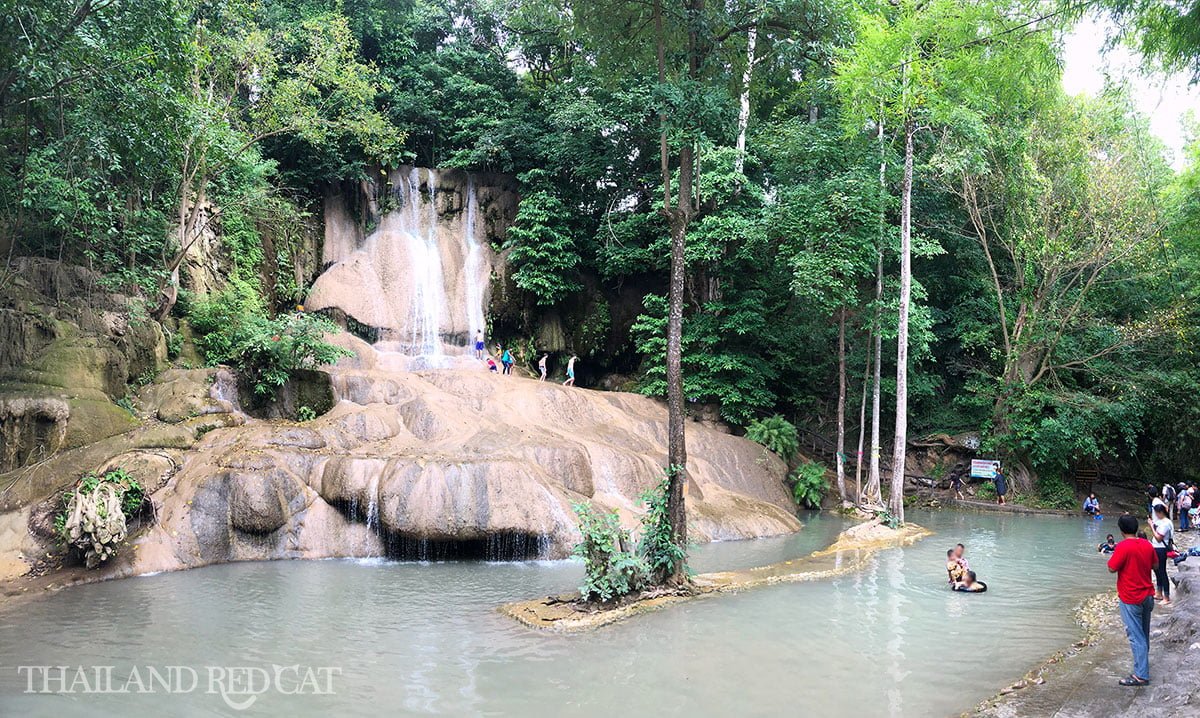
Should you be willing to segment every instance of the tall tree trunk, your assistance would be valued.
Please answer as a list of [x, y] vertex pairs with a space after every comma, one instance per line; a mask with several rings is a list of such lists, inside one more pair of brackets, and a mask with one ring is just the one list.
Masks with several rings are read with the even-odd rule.
[[897, 336], [896, 410], [891, 485], [889, 500], [890, 510], [902, 522], [904, 514], [903, 494], [907, 435], [907, 377], [909, 317], [912, 275], [911, 262], [911, 210], [913, 175], [913, 139], [915, 128], [912, 117], [905, 119], [905, 149], [900, 228], [900, 289]]
[[746, 64], [742, 78], [741, 93], [739, 99], [738, 132], [736, 141], [735, 170], [736, 174], [742, 174], [744, 170], [744, 163], [746, 152], [746, 138], [750, 113], [750, 87], [755, 57], [757, 34], [757, 25], [751, 25], [747, 32], [747, 43]]
[[860, 505], [863, 501], [863, 489], [862, 478], [864, 445], [866, 428], [866, 417], [867, 397], [870, 385], [870, 380], [872, 365], [871, 357], [869, 350], [874, 338], [873, 331], [869, 333], [866, 345], [869, 349], [865, 354], [865, 362], [864, 379], [862, 384], [856, 457], [856, 469], [854, 502]]
[[878, 240], [875, 297], [875, 310], [873, 319], [872, 332], [874, 336], [873, 359], [872, 406], [870, 456], [868, 482], [863, 502], [869, 505], [882, 506], [881, 479], [881, 388], [882, 342], [881, 319], [883, 283], [883, 259], [886, 222], [883, 202], [886, 194], [886, 152], [884, 142], [884, 123], [881, 109], [877, 132], [880, 156], [879, 181], [879, 236]]
[[[685, 416], [681, 360], [682, 350], [682, 328], [685, 282], [685, 243], [688, 224], [693, 212], [692, 189], [694, 162], [692, 147], [686, 144], [680, 149], [678, 198], [673, 208], [671, 200], [669, 157], [668, 153], [666, 117], [661, 115], [660, 146], [662, 179], [664, 190], [663, 214], [667, 217], [671, 238], [671, 250], [666, 358], [668, 421], [668, 486], [667, 509], [673, 540], [678, 546], [687, 547], [685, 490], [688, 480], [686, 465]], [[657, 69], [659, 84], [665, 84], [665, 37], [663, 32], [661, 0], [655, 0], [654, 13], [657, 38]], [[675, 585], [686, 583], [685, 561], [679, 560], [672, 568], [667, 582]], [[695, 54], [695, 43], [693, 37], [689, 41], [689, 73], [694, 74], [698, 66]]]
[[838, 335], [838, 382], [839, 392], [837, 410], [837, 448], [835, 456], [837, 485], [841, 502], [846, 502], [845, 477], [845, 417], [846, 395], [846, 363], [845, 340], [845, 318], [846, 312], [843, 307], [839, 312]]

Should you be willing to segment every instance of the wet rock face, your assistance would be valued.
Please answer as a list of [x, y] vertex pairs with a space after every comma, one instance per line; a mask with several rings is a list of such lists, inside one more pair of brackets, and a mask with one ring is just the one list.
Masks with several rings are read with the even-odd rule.
[[[161, 570], [229, 560], [304, 557], [386, 555], [409, 558], [493, 558], [565, 557], [579, 537], [571, 505], [584, 500], [618, 512], [626, 526], [636, 526], [642, 509], [637, 497], [660, 480], [666, 460], [665, 412], [660, 404], [640, 396], [589, 391], [468, 369], [404, 372], [381, 369], [373, 347], [342, 334], [336, 340], [357, 353], [329, 371], [338, 403], [328, 414], [303, 424], [249, 421], [243, 426], [213, 429], [184, 458], [180, 469], [154, 497], [161, 523], [141, 539], [133, 571]], [[689, 535], [697, 540], [730, 539], [787, 533], [799, 527], [783, 482], [784, 465], [752, 442], [689, 422]]]

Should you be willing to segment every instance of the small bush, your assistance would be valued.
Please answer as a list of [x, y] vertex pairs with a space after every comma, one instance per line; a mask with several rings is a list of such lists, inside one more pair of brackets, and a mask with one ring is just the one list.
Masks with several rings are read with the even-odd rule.
[[145, 502], [145, 492], [139, 482], [122, 469], [113, 469], [102, 475], [92, 473], [84, 474], [73, 489], [63, 493], [61, 509], [55, 518], [55, 528], [61, 540], [69, 546], [82, 552], [88, 568], [93, 568], [114, 555], [127, 533], [129, 516], [137, 512]]
[[769, 418], [760, 420], [756, 419], [751, 421], [747, 428], [746, 437], [773, 452], [786, 462], [790, 461], [799, 448], [799, 439], [796, 427], [779, 414]]
[[317, 412], [311, 407], [306, 405], [299, 407], [296, 413], [297, 421], [302, 422], [310, 421], [316, 418]]
[[669, 470], [656, 487], [643, 493], [640, 498], [647, 510], [641, 519], [642, 531], [638, 546], [638, 552], [648, 567], [652, 584], [662, 584], [672, 575], [674, 567], [679, 563], [686, 561], [686, 549], [674, 541], [668, 511], [668, 500], [670, 481], [673, 472]]
[[193, 326], [201, 335], [197, 342], [209, 364], [229, 364], [250, 385], [256, 395], [272, 398], [296, 371], [312, 369], [352, 353], [325, 341], [324, 334], [338, 329], [333, 323], [321, 316], [303, 313], [288, 314], [270, 318], [261, 313], [257, 303], [223, 295], [216, 300], [197, 303], [191, 316]]
[[876, 517], [885, 525], [893, 529], [899, 529], [901, 525], [901, 522], [898, 517], [886, 509], [881, 509], [876, 512]]
[[798, 506], [813, 509], [819, 508], [822, 500], [828, 489], [828, 484], [825, 478], [825, 467], [815, 462], [805, 462], [796, 467], [788, 478], [792, 486], [793, 497]]
[[974, 494], [976, 498], [989, 500], [993, 500], [997, 498], [997, 494], [993, 483], [989, 481], [981, 484]]
[[621, 528], [617, 512], [600, 513], [589, 504], [577, 503], [572, 506], [578, 518], [582, 541], [574, 547], [572, 554], [584, 560], [585, 576], [579, 590], [585, 601], [608, 602], [641, 589], [645, 584], [649, 571], [646, 562], [629, 552], [626, 547], [632, 542], [627, 530]]
[[1039, 507], [1052, 509], [1067, 510], [1075, 508], [1076, 504], [1076, 498], [1072, 486], [1060, 477], [1052, 475], [1043, 475], [1036, 481], [1035, 488], [1037, 492], [1037, 502]]

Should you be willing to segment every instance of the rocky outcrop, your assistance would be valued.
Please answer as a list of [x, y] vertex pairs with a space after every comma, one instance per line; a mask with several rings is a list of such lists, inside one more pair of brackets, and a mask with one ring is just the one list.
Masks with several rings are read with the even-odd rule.
[[[641, 396], [589, 391], [469, 370], [394, 372], [373, 369], [374, 349], [345, 335], [339, 341], [354, 348], [358, 357], [330, 371], [338, 405], [326, 415], [301, 425], [260, 422], [210, 431], [185, 458], [177, 475], [155, 498], [160, 523], [140, 540], [134, 571], [162, 570], [225, 560], [346, 555], [428, 558], [495, 553], [494, 558], [563, 557], [578, 538], [571, 503], [588, 501], [619, 511], [625, 524], [634, 525], [641, 510], [637, 496], [658, 482], [666, 458], [664, 409], [657, 403]], [[689, 489], [690, 534], [701, 541], [788, 533], [799, 528], [784, 487], [782, 463], [750, 442], [693, 424], [689, 426], [690, 468], [695, 479]]]
[[[113, 439], [106, 453], [90, 455], [94, 467], [130, 466], [151, 492], [157, 522], [133, 539], [131, 548], [95, 574], [100, 577], [178, 569], [225, 561], [342, 556], [387, 556], [409, 558], [556, 558], [566, 556], [579, 537], [571, 504], [587, 501], [618, 512], [624, 524], [635, 527], [642, 510], [638, 495], [657, 484], [666, 461], [665, 411], [659, 402], [636, 395], [591, 391], [468, 369], [397, 372], [378, 368], [381, 359], [372, 347], [346, 334], [336, 339], [357, 354], [329, 370], [330, 388], [338, 402], [326, 415], [302, 424], [252, 419], [222, 395], [222, 370], [169, 371], [141, 392], [138, 408], [179, 430], [149, 434], [150, 427]], [[688, 427], [690, 483], [688, 488], [689, 536], [700, 541], [781, 534], [799, 529], [783, 480], [785, 465], [756, 444], [691, 422]], [[72, 476], [62, 465], [32, 477], [36, 481]], [[31, 524], [49, 522], [48, 503], [28, 519]], [[178, 449], [149, 447], [180, 441]]]
[[113, 402], [127, 394], [129, 383], [141, 377], [148, 379], [167, 363], [165, 333], [157, 322], [132, 318], [130, 299], [102, 288], [99, 276], [87, 269], [36, 258], [18, 258], [0, 294], [0, 462], [0, 473], [43, 460], [60, 451], [82, 446], [131, 430], [137, 423], [133, 415]]

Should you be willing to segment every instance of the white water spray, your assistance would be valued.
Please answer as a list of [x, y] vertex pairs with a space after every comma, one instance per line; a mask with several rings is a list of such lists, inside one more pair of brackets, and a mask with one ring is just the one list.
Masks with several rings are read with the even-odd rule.
[[473, 344], [476, 334], [486, 330], [483, 303], [485, 277], [481, 276], [482, 262], [482, 248], [478, 240], [477, 227], [477, 219], [478, 203], [474, 177], [468, 174], [465, 205], [466, 216], [464, 224], [465, 244], [467, 248], [464, 270], [464, 289], [466, 316], [468, 320], [468, 348]]
[[435, 170], [426, 170], [427, 191], [424, 200], [428, 207], [423, 222], [421, 208], [423, 199], [420, 190], [420, 170], [415, 168], [409, 172], [405, 196], [401, 231], [408, 246], [411, 264], [410, 271], [412, 297], [410, 323], [410, 334], [406, 352], [414, 356], [435, 357], [442, 355], [441, 330], [441, 318], [446, 305], [445, 288], [440, 251], [437, 240], [436, 178]]

